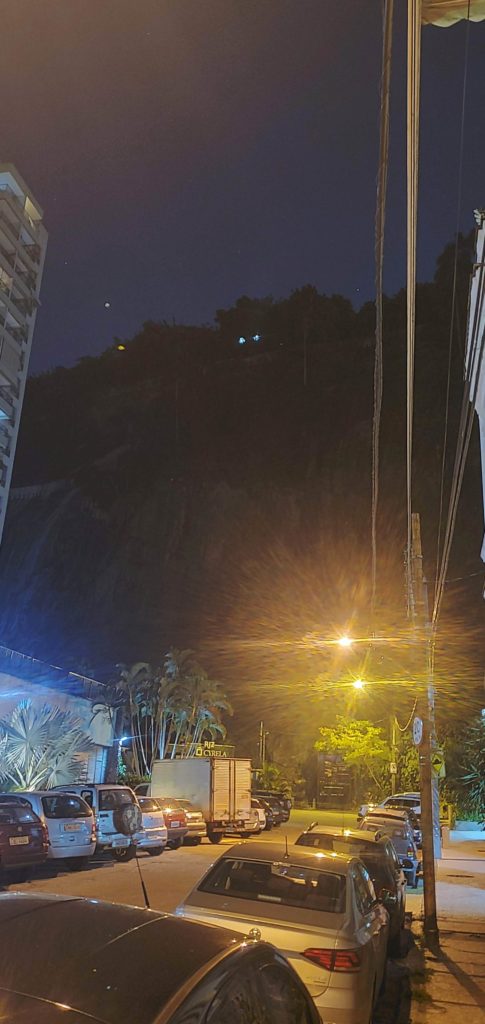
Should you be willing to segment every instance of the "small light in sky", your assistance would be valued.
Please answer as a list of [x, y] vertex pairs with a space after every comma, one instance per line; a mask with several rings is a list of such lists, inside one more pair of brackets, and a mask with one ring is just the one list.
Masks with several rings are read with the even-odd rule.
[[261, 336], [260, 334], [256, 334], [252, 336], [252, 340], [255, 342], [259, 342], [261, 340]]
[[246, 338], [242, 336], [240, 336], [238, 340], [239, 345], [242, 345], [246, 343]]
[[117, 350], [120, 351], [124, 351], [126, 350], [126, 346], [123, 344], [121, 343], [117, 345]]
[[107, 300], [104, 304], [104, 307], [107, 309], [109, 309], [111, 305], [112, 304], [108, 301]]

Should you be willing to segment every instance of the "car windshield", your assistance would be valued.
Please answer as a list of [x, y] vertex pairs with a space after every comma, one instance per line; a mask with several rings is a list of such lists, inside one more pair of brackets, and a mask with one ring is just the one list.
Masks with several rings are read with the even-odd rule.
[[16, 805], [11, 803], [0, 806], [0, 825], [14, 825], [20, 823], [38, 823], [39, 820], [36, 814], [30, 809], [23, 805]]
[[113, 810], [120, 807], [133, 803], [133, 798], [131, 792], [126, 789], [119, 790], [115, 789], [110, 790], [99, 790], [99, 809], [105, 811]]
[[143, 797], [139, 797], [139, 801], [142, 811], [147, 812], [158, 812], [160, 809], [155, 799]]
[[346, 876], [284, 862], [278, 863], [236, 860], [224, 857], [216, 865], [199, 887], [199, 891], [242, 899], [254, 900], [332, 913], [343, 913], [345, 908]]
[[187, 810], [196, 810], [191, 802], [187, 800], [183, 799], [178, 799], [177, 797], [177, 805]]
[[83, 800], [74, 795], [61, 793], [51, 795], [42, 797], [42, 804], [44, 813], [46, 817], [51, 819], [68, 818], [90, 818], [92, 814], [90, 809]]

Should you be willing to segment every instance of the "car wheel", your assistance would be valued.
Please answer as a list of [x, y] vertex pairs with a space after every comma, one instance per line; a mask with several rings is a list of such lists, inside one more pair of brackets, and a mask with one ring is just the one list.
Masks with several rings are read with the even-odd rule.
[[80, 856], [76, 857], [71, 857], [65, 858], [65, 863], [69, 870], [74, 871], [80, 871], [87, 867], [90, 859], [88, 856]]
[[136, 846], [132, 844], [127, 847], [116, 848], [112, 848], [110, 852], [113, 858], [118, 861], [122, 862], [126, 862], [132, 860], [136, 855]]
[[162, 846], [159, 846], [155, 847], [147, 848], [147, 853], [151, 856], [157, 856], [161, 855], [164, 851], [164, 847]]
[[222, 840], [223, 836], [223, 832], [216, 832], [208, 829], [208, 837], [211, 843], [215, 844], [219, 844]]
[[267, 822], [264, 827], [265, 832], [266, 831], [270, 831], [271, 830], [273, 826], [271, 822]]
[[171, 849], [176, 850], [180, 848], [182, 844], [182, 838], [178, 838], [170, 841], [167, 844]]

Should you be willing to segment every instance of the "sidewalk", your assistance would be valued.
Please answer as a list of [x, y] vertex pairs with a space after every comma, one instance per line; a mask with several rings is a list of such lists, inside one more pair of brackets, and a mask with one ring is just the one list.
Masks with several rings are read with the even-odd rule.
[[443, 856], [437, 865], [437, 899], [440, 936], [440, 951], [436, 956], [424, 948], [422, 939], [423, 891], [412, 894], [407, 907], [413, 910], [413, 931], [415, 943], [408, 956], [412, 995], [411, 1020], [416, 1024], [485, 1024], [485, 842], [452, 843], [443, 850]]

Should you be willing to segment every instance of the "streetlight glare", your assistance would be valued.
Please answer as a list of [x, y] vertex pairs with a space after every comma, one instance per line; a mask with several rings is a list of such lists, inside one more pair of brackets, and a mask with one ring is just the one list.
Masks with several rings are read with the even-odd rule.
[[362, 690], [364, 687], [364, 682], [363, 680], [359, 678], [353, 682], [353, 687], [358, 690]]
[[352, 639], [346, 635], [340, 637], [337, 642], [342, 648], [348, 648], [352, 646]]

